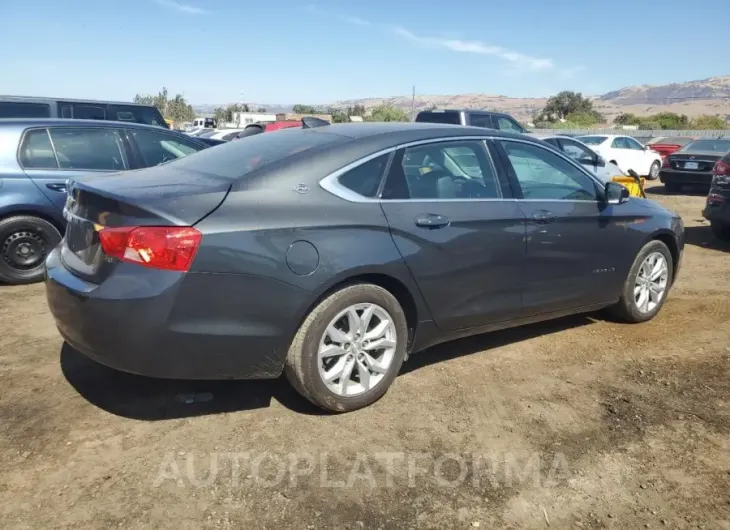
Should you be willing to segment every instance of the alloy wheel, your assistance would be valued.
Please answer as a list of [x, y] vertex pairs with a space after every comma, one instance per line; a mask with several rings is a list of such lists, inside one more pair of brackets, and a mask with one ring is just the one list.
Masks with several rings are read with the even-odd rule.
[[652, 252], [645, 258], [640, 267], [635, 281], [634, 294], [634, 301], [638, 310], [645, 314], [654, 311], [661, 302], [666, 292], [668, 285], [669, 270], [667, 261], [664, 255], [659, 252]]
[[320, 341], [317, 356], [317, 361], [320, 377], [329, 390], [339, 396], [350, 397], [360, 395], [372, 389], [382, 381], [393, 363], [398, 339], [394, 320], [386, 310], [376, 304], [368, 303], [361, 303], [350, 306], [339, 313], [331, 320]]

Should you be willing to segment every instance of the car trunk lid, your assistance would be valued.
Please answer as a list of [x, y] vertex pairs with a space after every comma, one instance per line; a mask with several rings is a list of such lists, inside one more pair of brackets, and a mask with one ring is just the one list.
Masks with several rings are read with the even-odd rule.
[[230, 180], [201, 173], [162, 166], [115, 175], [69, 181], [68, 197], [64, 210], [67, 226], [61, 253], [64, 263], [72, 272], [90, 281], [101, 282], [116, 265], [116, 261], [106, 256], [100, 245], [99, 232], [106, 227], [137, 226], [193, 226], [216, 209], [222, 203], [231, 187]]
[[708, 152], [699, 152], [695, 153], [675, 153], [668, 156], [669, 163], [672, 169], [683, 171], [704, 172], [711, 172], [715, 164], [723, 155], [718, 153]]

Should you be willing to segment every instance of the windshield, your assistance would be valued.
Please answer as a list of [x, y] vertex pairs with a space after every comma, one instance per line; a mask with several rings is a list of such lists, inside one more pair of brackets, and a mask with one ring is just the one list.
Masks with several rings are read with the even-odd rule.
[[318, 132], [308, 129], [291, 129], [268, 134], [261, 134], [249, 137], [239, 141], [224, 143], [214, 149], [208, 149], [168, 163], [181, 169], [214, 175], [220, 177], [235, 180], [272, 163], [277, 162], [295, 154], [314, 149], [319, 149], [325, 146], [339, 142], [348, 141], [346, 137]]
[[702, 152], [725, 153], [730, 152], [730, 140], [716, 139], [714, 140], [706, 139], [696, 140], [681, 148], [678, 152]]
[[457, 111], [425, 111], [418, 113], [415, 122], [431, 123], [454, 124], [460, 124], [460, 113]]
[[588, 145], [598, 145], [606, 141], [607, 137], [605, 136], [577, 136], [576, 139]]

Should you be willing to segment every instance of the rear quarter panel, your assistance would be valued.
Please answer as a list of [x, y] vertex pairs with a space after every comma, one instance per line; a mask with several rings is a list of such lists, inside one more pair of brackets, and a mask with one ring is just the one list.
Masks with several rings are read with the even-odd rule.
[[193, 265], [195, 272], [255, 275], [275, 279], [310, 292], [314, 301], [334, 286], [353, 277], [368, 274], [383, 274], [399, 281], [407, 287], [416, 302], [419, 319], [430, 320], [414, 281], [392, 239], [386, 219], [378, 203], [351, 203], [332, 195], [318, 187], [305, 194], [289, 190], [261, 189], [231, 192], [221, 207], [197, 225], [204, 235], [203, 242]]

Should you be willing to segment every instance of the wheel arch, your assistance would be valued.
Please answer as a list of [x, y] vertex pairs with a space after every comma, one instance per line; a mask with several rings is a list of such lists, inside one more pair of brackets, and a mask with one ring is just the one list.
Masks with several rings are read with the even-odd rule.
[[427, 310], [415, 285], [395, 275], [380, 271], [358, 270], [340, 276], [317, 291], [314, 299], [307, 307], [300, 316], [297, 323], [297, 329], [316, 306], [333, 293], [350, 285], [366, 283], [376, 285], [384, 289], [394, 296], [401, 306], [405, 314], [408, 330], [408, 349], [412, 345], [419, 322], [423, 320], [429, 320], [430, 316], [425, 314]]
[[678, 270], [680, 255], [679, 243], [675, 234], [669, 230], [662, 230], [652, 234], [644, 244], [654, 241], [660, 241], [665, 244], [668, 248], [672, 257], [672, 276], [673, 282], [676, 277], [676, 274]]
[[36, 210], [36, 209], [20, 207], [20, 208], [9, 210], [0, 211], [0, 220], [8, 219], [8, 218], [20, 216], [36, 217], [49, 223], [57, 229], [62, 236], [66, 227], [57, 218], [47, 213]]

